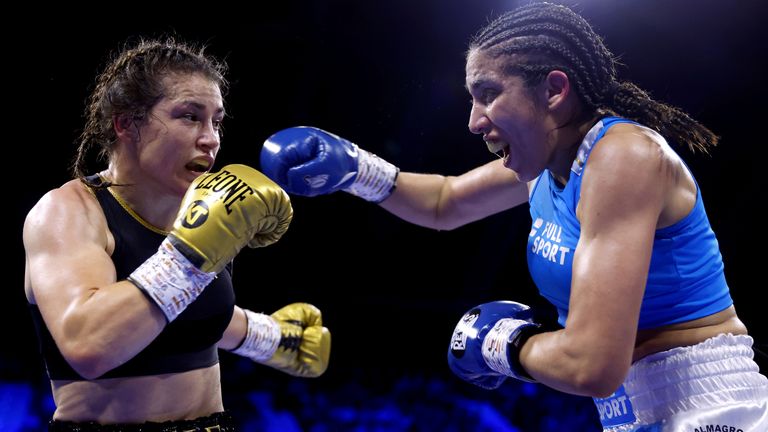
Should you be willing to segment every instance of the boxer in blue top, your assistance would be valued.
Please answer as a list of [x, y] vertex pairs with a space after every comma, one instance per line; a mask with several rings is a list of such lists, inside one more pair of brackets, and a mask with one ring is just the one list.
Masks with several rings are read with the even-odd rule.
[[399, 172], [396, 166], [335, 135], [316, 128], [297, 127], [278, 132], [267, 140], [260, 155], [264, 172], [291, 193], [310, 196], [343, 190], [373, 202], [409, 222], [436, 229], [452, 229], [527, 202], [532, 216], [528, 249], [528, 266], [541, 294], [556, 306], [563, 329], [546, 332], [533, 321], [528, 306], [508, 301], [486, 303], [471, 309], [460, 319], [449, 344], [448, 363], [457, 376], [485, 388], [496, 388], [508, 377], [538, 382], [567, 393], [592, 396], [605, 431], [768, 430], [768, 381], [753, 360], [752, 340], [734, 307], [724, 275], [718, 244], [708, 222], [698, 185], [675, 149], [683, 147], [705, 152], [718, 141], [714, 134], [679, 109], [657, 101], [634, 84], [618, 80], [613, 56], [587, 22], [567, 7], [537, 2], [507, 12], [485, 26], [470, 42], [466, 62], [466, 86], [473, 100], [468, 125], [500, 159], [456, 177]]

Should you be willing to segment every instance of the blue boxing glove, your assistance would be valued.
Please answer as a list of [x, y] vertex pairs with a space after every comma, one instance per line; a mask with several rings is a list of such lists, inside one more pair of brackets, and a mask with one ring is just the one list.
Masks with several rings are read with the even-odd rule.
[[535, 382], [519, 364], [519, 350], [529, 337], [539, 332], [539, 324], [532, 322], [532, 310], [526, 305], [510, 301], [496, 301], [480, 305], [468, 311], [460, 320], [453, 333], [448, 353], [448, 363], [451, 370], [457, 375], [466, 381], [486, 389], [497, 389], [508, 376], [529, 382]]
[[353, 143], [338, 136], [317, 128], [309, 127], [292, 127], [278, 132], [267, 139], [262, 148], [260, 159], [262, 172], [290, 193], [306, 196], [313, 196], [331, 193], [340, 190], [346, 191], [369, 201], [380, 202], [387, 198], [393, 190], [398, 172], [397, 167], [373, 154], [362, 149]]

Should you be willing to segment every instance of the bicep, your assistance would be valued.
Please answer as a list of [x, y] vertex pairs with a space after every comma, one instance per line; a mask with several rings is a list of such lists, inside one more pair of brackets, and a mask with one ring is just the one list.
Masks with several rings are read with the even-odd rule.
[[574, 255], [572, 285], [567, 330], [581, 339], [593, 351], [598, 363], [599, 359], [629, 366], [638, 326], [640, 308], [648, 275], [656, 225], [663, 205], [663, 182], [659, 181], [654, 170], [656, 158], [648, 145], [641, 143], [616, 148], [599, 153], [591, 163], [583, 181], [579, 206], [579, 216], [581, 224], [581, 236]]
[[27, 261], [26, 265], [29, 288], [49, 327], [54, 335], [60, 331], [59, 326], [65, 314], [88, 296], [91, 290], [115, 282], [115, 268], [106, 250], [105, 228], [94, 222], [92, 210], [82, 204], [82, 198], [64, 190], [48, 194], [28, 215], [24, 228], [24, 243]]

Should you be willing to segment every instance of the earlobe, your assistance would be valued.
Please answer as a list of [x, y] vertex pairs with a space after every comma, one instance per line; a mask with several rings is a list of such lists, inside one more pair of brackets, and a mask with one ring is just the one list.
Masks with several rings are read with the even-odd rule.
[[546, 76], [547, 92], [547, 102], [550, 108], [558, 108], [566, 99], [570, 92], [570, 81], [568, 75], [564, 72], [557, 70], [553, 70]]

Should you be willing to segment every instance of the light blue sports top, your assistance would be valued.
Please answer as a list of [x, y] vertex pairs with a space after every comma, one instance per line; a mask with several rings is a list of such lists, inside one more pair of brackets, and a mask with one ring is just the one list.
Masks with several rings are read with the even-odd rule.
[[[697, 184], [697, 197], [694, 207], [688, 215], [673, 225], [656, 231], [649, 272], [639, 318], [639, 328], [644, 329], [697, 319], [723, 310], [733, 304], [723, 272], [723, 264], [717, 240], [712, 230], [705, 211], [700, 190]], [[530, 273], [541, 294], [557, 308], [559, 323], [564, 326], [567, 318], [571, 285], [573, 256], [580, 234], [580, 224], [576, 216], [576, 208], [579, 201], [582, 178], [590, 152], [611, 126], [618, 123], [635, 123], [618, 117], [605, 117], [587, 133], [579, 148], [576, 159], [572, 165], [570, 179], [564, 187], [558, 184], [547, 169], [539, 176], [529, 198], [532, 227], [529, 235], [527, 256]]]

